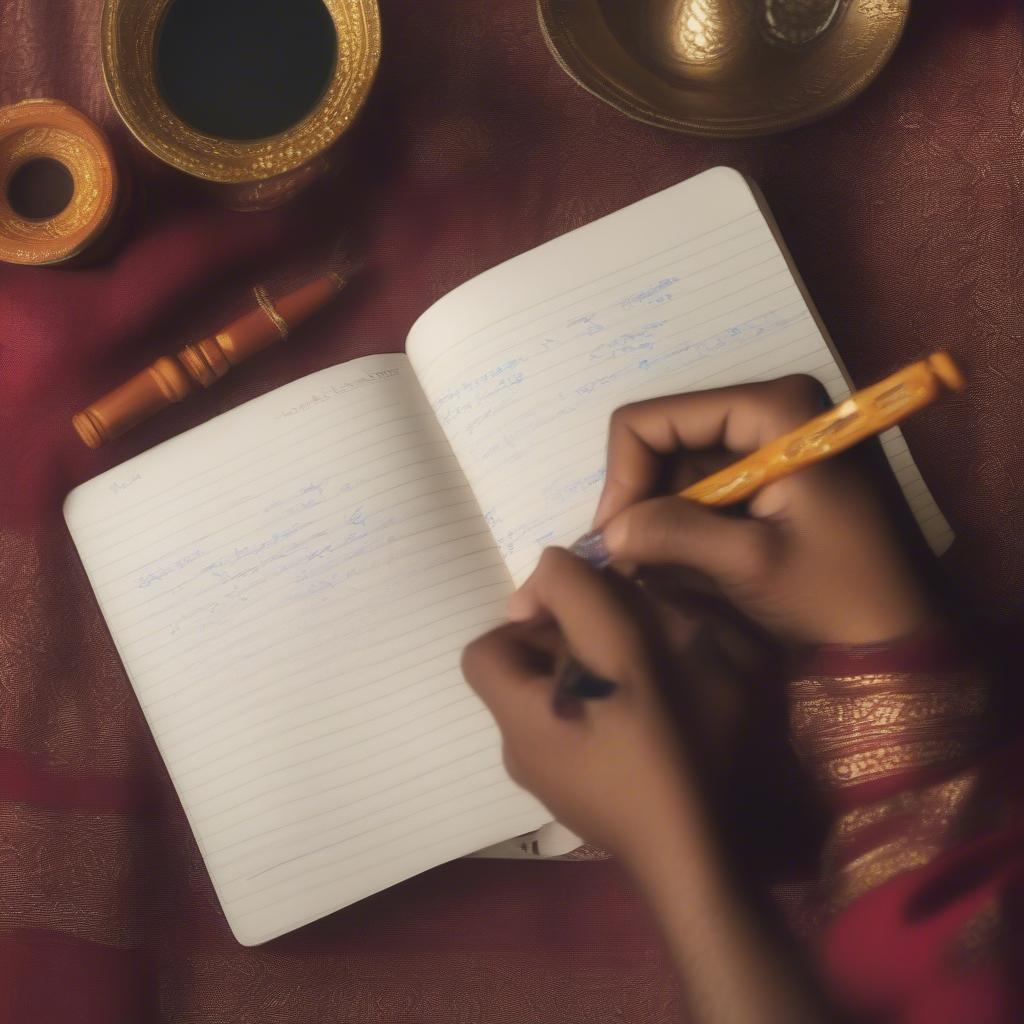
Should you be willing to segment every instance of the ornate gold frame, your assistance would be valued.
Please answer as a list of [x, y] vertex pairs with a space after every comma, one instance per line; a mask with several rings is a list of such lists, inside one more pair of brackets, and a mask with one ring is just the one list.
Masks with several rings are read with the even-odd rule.
[[[787, 54], [756, 41], [747, 53], [701, 67], [694, 63], [690, 79], [683, 72], [675, 79], [664, 77], [631, 55], [606, 24], [601, 0], [536, 0], [539, 21], [546, 43], [559, 66], [584, 89], [631, 118], [663, 128], [706, 137], [733, 138], [757, 136], [787, 130], [821, 119], [849, 103], [877, 77], [897, 46], [909, 15], [910, 0], [849, 0], [841, 18], [819, 40], [797, 53]], [[734, 0], [748, 6], [750, 0]]]
[[154, 54], [157, 33], [170, 0], [105, 0], [102, 18], [102, 57], [104, 77], [114, 106], [134, 136], [159, 159], [191, 175], [212, 182], [236, 184], [267, 180], [300, 168], [327, 150], [351, 124], [369, 93], [380, 60], [381, 40], [379, 12], [376, 0], [323, 0], [337, 29], [338, 58], [334, 73], [318, 105], [301, 121], [283, 133], [265, 139], [240, 141], [220, 138], [196, 131], [174, 114], [161, 97], [156, 86]]

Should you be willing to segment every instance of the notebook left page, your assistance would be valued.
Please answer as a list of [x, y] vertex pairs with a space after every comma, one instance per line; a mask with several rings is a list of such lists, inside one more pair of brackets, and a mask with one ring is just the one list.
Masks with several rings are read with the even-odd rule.
[[465, 479], [403, 355], [367, 357], [305, 377], [183, 434], [74, 489], [65, 503], [65, 517], [122, 660], [185, 809], [232, 930], [243, 944], [260, 943], [444, 861], [540, 826], [551, 817], [504, 773], [497, 729], [458, 671], [465, 642], [500, 620], [511, 581]]

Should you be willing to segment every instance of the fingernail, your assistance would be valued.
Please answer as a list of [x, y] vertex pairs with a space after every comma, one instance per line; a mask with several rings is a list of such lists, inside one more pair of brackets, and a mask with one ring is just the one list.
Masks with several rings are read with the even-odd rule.
[[581, 537], [571, 546], [569, 550], [595, 568], [602, 569], [608, 566], [612, 559], [605, 543], [603, 531], [597, 530], [588, 533]]

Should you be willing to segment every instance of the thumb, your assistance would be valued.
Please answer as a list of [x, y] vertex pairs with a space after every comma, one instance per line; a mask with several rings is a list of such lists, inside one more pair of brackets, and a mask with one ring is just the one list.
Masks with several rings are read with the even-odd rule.
[[765, 574], [775, 556], [779, 539], [777, 531], [769, 524], [755, 520], [727, 515], [676, 496], [669, 496], [649, 500], [630, 506], [611, 519], [603, 530], [604, 544], [614, 560], [648, 565], [667, 564], [683, 566], [701, 571], [723, 587], [741, 585]]

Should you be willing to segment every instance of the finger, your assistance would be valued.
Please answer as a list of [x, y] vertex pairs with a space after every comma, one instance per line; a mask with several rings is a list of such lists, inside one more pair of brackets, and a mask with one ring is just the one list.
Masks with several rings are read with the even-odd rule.
[[771, 526], [752, 519], [729, 516], [675, 496], [647, 500], [632, 505], [614, 517], [604, 528], [604, 542], [614, 560], [622, 559], [643, 564], [670, 564], [694, 569], [709, 577], [723, 589], [739, 586], [765, 575], [776, 555], [781, 538]]
[[564, 549], [550, 548], [544, 552], [536, 570], [509, 602], [509, 614], [519, 619], [547, 614], [556, 622], [570, 650], [577, 659], [595, 674], [620, 683], [634, 682], [648, 676], [652, 651], [651, 632], [652, 616], [645, 600], [636, 587], [614, 574], [603, 574]]
[[699, 451], [685, 452], [669, 458], [662, 474], [660, 494], [678, 494], [687, 488], [737, 461], [737, 454], [718, 449], [708, 449]]
[[654, 495], [664, 457], [685, 449], [704, 449], [718, 445], [735, 454], [746, 454], [803, 423], [822, 409], [823, 389], [812, 377], [793, 376], [771, 381], [649, 400], [620, 408], [612, 416], [609, 432], [606, 482], [594, 520], [598, 527], [627, 506]]
[[514, 624], [495, 629], [471, 642], [463, 651], [461, 667], [464, 677], [492, 713], [502, 728], [514, 728], [526, 721], [549, 717], [554, 684], [553, 674], [557, 652], [549, 636], [553, 631], [533, 630]]

